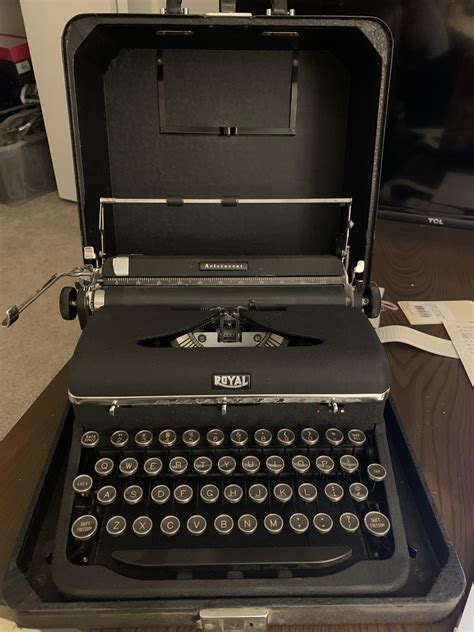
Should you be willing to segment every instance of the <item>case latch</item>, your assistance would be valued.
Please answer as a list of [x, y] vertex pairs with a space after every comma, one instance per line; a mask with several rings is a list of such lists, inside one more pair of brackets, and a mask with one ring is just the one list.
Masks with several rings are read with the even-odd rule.
[[197, 627], [204, 632], [265, 632], [267, 626], [268, 612], [266, 609], [254, 608], [218, 608], [214, 609], [205, 609], [200, 611]]

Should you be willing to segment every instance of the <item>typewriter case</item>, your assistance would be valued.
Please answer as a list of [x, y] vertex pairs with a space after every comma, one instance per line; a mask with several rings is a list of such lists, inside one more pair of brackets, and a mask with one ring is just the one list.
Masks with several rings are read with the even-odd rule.
[[[154, 261], [172, 277], [196, 274], [193, 264], [211, 276], [225, 257], [236, 264], [227, 276], [238, 278], [245, 265], [265, 267], [267, 260], [287, 262], [301, 275], [324, 276], [337, 260], [347, 290], [313, 289], [318, 310], [376, 310], [376, 294], [370, 288], [370, 269], [391, 55], [391, 38], [386, 26], [374, 18], [301, 18], [283, 13], [263, 16], [165, 14], [158, 16], [77, 16], [66, 27], [63, 42], [85, 263], [100, 263], [103, 270], [134, 267], [145, 280]], [[252, 596], [223, 596], [219, 591], [197, 598], [147, 598], [132, 601], [66, 600], [52, 583], [48, 557], [56, 523], [72, 423], [88, 393], [99, 397], [102, 385], [108, 391], [100, 414], [107, 415], [114, 383], [122, 378], [104, 356], [93, 357], [94, 349], [108, 349], [106, 314], [119, 314], [119, 327], [125, 332], [141, 309], [148, 313], [156, 301], [177, 311], [190, 304], [217, 305], [225, 292], [238, 305], [243, 295], [234, 288], [209, 287], [190, 290], [170, 285], [157, 300], [142, 283], [106, 289], [85, 306], [81, 323], [86, 329], [102, 318], [102, 326], [90, 329], [105, 336], [95, 340], [90, 334], [70, 372], [70, 398], [78, 406], [69, 407], [3, 586], [5, 598], [20, 624], [26, 627], [192, 625], [200, 620], [205, 629], [226, 629], [228, 625], [263, 628], [262, 610], [270, 624], [417, 621], [440, 619], [453, 609], [463, 591], [462, 570], [438, 523], [390, 403], [386, 415], [394, 472], [399, 480], [403, 520], [414, 535], [409, 544], [416, 547], [406, 585], [390, 594], [368, 598], [354, 590], [354, 596], [262, 596], [251, 578], [246, 579]], [[285, 305], [308, 298], [297, 288], [256, 292], [257, 302]], [[382, 391], [387, 377], [384, 364], [372, 367]], [[145, 369], [136, 378], [130, 370], [129, 383], [135, 391], [144, 383]], [[338, 389], [360, 376], [348, 369]], [[130, 395], [126, 380], [122, 380], [120, 397]], [[202, 392], [202, 384], [191, 382], [192, 395]], [[313, 255], [312, 269], [300, 268]], [[212, 403], [224, 404], [229, 399], [222, 395]], [[222, 613], [204, 611], [223, 607]]]

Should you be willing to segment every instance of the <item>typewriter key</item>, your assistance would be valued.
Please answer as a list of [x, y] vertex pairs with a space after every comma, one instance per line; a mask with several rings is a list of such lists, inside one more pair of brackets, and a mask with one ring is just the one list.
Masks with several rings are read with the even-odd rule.
[[344, 530], [350, 533], [356, 532], [359, 527], [359, 520], [356, 515], [350, 512], [345, 512], [341, 514], [339, 519], [339, 523]]
[[150, 445], [152, 443], [153, 439], [153, 435], [151, 431], [147, 430], [142, 430], [138, 432], [137, 432], [135, 436], [135, 442], [137, 446], [142, 447], [146, 447]]
[[314, 516], [313, 521], [314, 526], [320, 533], [325, 534], [330, 532], [333, 526], [333, 521], [331, 517], [326, 513], [319, 513]]
[[145, 473], [151, 476], [157, 475], [161, 471], [162, 467], [162, 460], [156, 457], [151, 457], [145, 461], [143, 466]]
[[294, 470], [299, 473], [305, 473], [310, 467], [310, 461], [307, 456], [302, 455], [298, 455], [293, 457], [292, 461], [292, 465]]
[[255, 532], [257, 525], [257, 519], [253, 515], [247, 514], [243, 514], [245, 515], [240, 516], [237, 523], [240, 530], [245, 534], [249, 535]]
[[106, 530], [108, 534], [114, 536], [118, 536], [125, 532], [127, 522], [123, 516], [113, 516], [107, 521], [106, 526]]
[[357, 446], [360, 446], [364, 444], [366, 440], [366, 436], [364, 432], [358, 429], [351, 429], [348, 433], [348, 438], [351, 443]]
[[329, 474], [334, 468], [334, 462], [332, 458], [324, 455], [319, 455], [316, 459], [315, 463], [317, 468], [321, 473], [325, 474]]
[[114, 462], [109, 458], [100, 458], [96, 463], [94, 467], [96, 473], [102, 476], [106, 476], [111, 474], [114, 468]]
[[217, 501], [219, 497], [219, 490], [217, 486], [212, 484], [207, 484], [202, 487], [200, 491], [200, 496], [203, 501], [207, 503], [213, 503]]
[[366, 514], [364, 518], [364, 522], [365, 526], [369, 532], [373, 535], [377, 537], [383, 537], [389, 533], [391, 525], [389, 520], [383, 513], [375, 511], [371, 511]]
[[368, 496], [368, 489], [364, 484], [360, 483], [352, 483], [349, 487], [349, 493], [353, 499], [357, 501], [357, 502], [361, 502], [366, 500]]
[[97, 530], [98, 524], [97, 520], [94, 516], [90, 515], [84, 515], [77, 518], [73, 523], [71, 528], [71, 532], [74, 538], [78, 540], [85, 540], [89, 539], [93, 537]]
[[176, 501], [182, 504], [186, 504], [192, 499], [193, 495], [193, 490], [190, 486], [186, 484], [182, 484], [177, 486], [174, 491], [174, 497]]
[[245, 472], [249, 474], [254, 474], [259, 471], [260, 465], [260, 461], [257, 457], [253, 456], [245, 456], [242, 460], [242, 467]]
[[100, 438], [99, 433], [95, 431], [88, 431], [83, 434], [81, 438], [81, 443], [83, 447], [88, 448], [92, 448], [98, 445]]
[[289, 523], [290, 526], [296, 533], [301, 534], [306, 532], [309, 526], [309, 521], [306, 515], [300, 513], [296, 513], [290, 516]]
[[264, 526], [269, 533], [273, 534], [277, 534], [281, 532], [284, 526], [284, 522], [282, 518], [277, 514], [268, 514], [264, 519]]
[[163, 504], [169, 500], [171, 492], [169, 488], [165, 485], [157, 485], [152, 489], [151, 494], [151, 498], [155, 503], [159, 504]]
[[335, 446], [341, 444], [344, 438], [342, 431], [336, 428], [329, 428], [325, 433], [325, 437], [327, 441], [331, 444]]
[[186, 458], [177, 456], [172, 458], [169, 463], [169, 468], [172, 473], [178, 475], [185, 473], [188, 467], [188, 462]]
[[212, 462], [210, 458], [205, 456], [202, 456], [197, 458], [194, 462], [193, 466], [195, 470], [198, 474], [205, 474], [209, 473], [212, 467]]
[[173, 516], [167, 516], [162, 519], [160, 524], [160, 528], [162, 532], [166, 535], [172, 536], [178, 532], [180, 528], [180, 521], [177, 517]]
[[341, 469], [348, 473], [352, 473], [356, 471], [359, 467], [359, 463], [356, 457], [352, 455], [342, 455], [339, 462]]
[[276, 499], [283, 503], [287, 502], [292, 498], [293, 492], [292, 488], [287, 484], [281, 483], [274, 486], [273, 493]]
[[159, 443], [164, 447], [170, 447], [174, 445], [177, 439], [177, 436], [175, 431], [171, 429], [165, 429], [160, 432], [158, 438]]
[[243, 490], [239, 485], [235, 484], [230, 484], [225, 487], [223, 492], [225, 498], [228, 502], [235, 503], [239, 502], [242, 498], [243, 494]]
[[182, 440], [184, 444], [188, 447], [193, 447], [197, 445], [199, 443], [200, 439], [200, 434], [197, 430], [189, 429], [184, 432], [182, 436]]
[[211, 446], [216, 447], [222, 444], [224, 440], [224, 434], [222, 430], [218, 429], [212, 429], [207, 433], [206, 437], [208, 442]]
[[260, 503], [266, 500], [268, 495], [268, 491], [266, 487], [262, 484], [252, 484], [248, 490], [248, 494], [251, 500], [256, 503]]
[[117, 430], [111, 435], [110, 440], [111, 444], [115, 447], [120, 448], [126, 446], [129, 440], [129, 434], [124, 430]]
[[383, 481], [385, 478], [387, 473], [385, 468], [381, 464], [375, 463], [371, 463], [373, 464], [368, 465], [367, 470], [368, 475], [371, 480], [378, 482]]
[[282, 457], [278, 455], [271, 455], [266, 460], [266, 464], [267, 470], [273, 474], [278, 474], [284, 469], [285, 463]]
[[234, 522], [232, 518], [228, 515], [223, 514], [216, 517], [214, 521], [214, 527], [218, 533], [222, 535], [226, 535], [230, 533], [234, 526]]
[[298, 488], [298, 494], [301, 499], [305, 502], [310, 502], [314, 501], [317, 497], [317, 488], [313, 484], [309, 483], [302, 483]]
[[152, 530], [153, 524], [152, 520], [147, 516], [140, 516], [135, 519], [132, 525], [132, 529], [134, 533], [138, 536], [146, 536]]
[[247, 443], [248, 439], [248, 433], [244, 430], [240, 429], [236, 429], [231, 432], [230, 437], [231, 441], [235, 446], [240, 447], [244, 446]]
[[206, 530], [207, 522], [203, 516], [197, 515], [192, 515], [187, 521], [187, 528], [189, 532], [193, 535], [200, 535]]
[[108, 505], [114, 502], [117, 496], [117, 492], [116, 488], [110, 485], [108, 485], [99, 489], [97, 493], [97, 499], [100, 504], [104, 505]]
[[126, 476], [130, 476], [136, 473], [138, 468], [138, 462], [134, 457], [129, 457], [122, 460], [119, 465], [119, 469], [122, 474]]
[[295, 440], [295, 435], [293, 431], [290, 429], [284, 428], [279, 430], [277, 434], [277, 438], [280, 444], [287, 446], [292, 445]]
[[302, 439], [304, 443], [310, 446], [317, 444], [319, 440], [319, 435], [318, 431], [312, 428], [306, 428], [301, 431], [301, 439]]
[[229, 475], [233, 473], [236, 467], [236, 463], [235, 459], [231, 456], [224, 456], [219, 459], [217, 465], [220, 472], [226, 475]]
[[124, 490], [123, 495], [124, 500], [129, 504], [136, 504], [142, 499], [143, 495], [143, 489], [138, 485], [131, 485]]
[[91, 477], [87, 474], [83, 474], [75, 477], [72, 484], [72, 487], [75, 492], [82, 494], [84, 494], [91, 490], [93, 485], [93, 481]]
[[256, 443], [260, 446], [266, 446], [270, 444], [272, 440], [272, 434], [269, 430], [265, 429], [260, 429], [255, 432], [254, 437]]
[[343, 498], [344, 492], [342, 486], [337, 483], [328, 483], [324, 489], [325, 494], [328, 499], [333, 502], [339, 502]]

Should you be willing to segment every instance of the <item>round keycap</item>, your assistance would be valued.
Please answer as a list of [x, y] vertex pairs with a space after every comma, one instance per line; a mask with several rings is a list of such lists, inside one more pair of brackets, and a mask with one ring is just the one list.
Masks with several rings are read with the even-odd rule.
[[267, 429], [258, 429], [254, 434], [254, 438], [257, 445], [262, 446], [266, 446], [270, 444], [272, 440], [272, 433]]
[[368, 496], [368, 490], [365, 485], [361, 483], [356, 482], [349, 485], [349, 493], [352, 498], [358, 502], [361, 502], [366, 500]]
[[301, 455], [297, 455], [292, 458], [292, 465], [294, 470], [299, 473], [304, 473], [308, 471], [310, 467], [310, 461], [307, 456]]
[[92, 448], [99, 444], [100, 437], [99, 433], [95, 431], [86, 431], [81, 437], [81, 443], [83, 447], [88, 448]]
[[106, 526], [106, 530], [108, 534], [114, 536], [118, 536], [124, 533], [127, 524], [125, 518], [122, 516], [113, 516], [107, 521]]
[[236, 467], [236, 463], [235, 459], [231, 456], [223, 456], [219, 458], [217, 465], [220, 472], [226, 475], [229, 475], [233, 473]]
[[180, 527], [180, 522], [178, 518], [174, 516], [167, 516], [162, 519], [160, 524], [160, 528], [162, 532], [166, 535], [171, 536], [175, 534], [179, 531]]
[[360, 446], [364, 444], [366, 440], [366, 436], [364, 432], [362, 430], [356, 429], [351, 429], [348, 433], [348, 438], [349, 440], [353, 445]]
[[324, 489], [325, 494], [328, 499], [333, 502], [338, 502], [343, 498], [344, 492], [342, 486], [337, 483], [328, 483]]
[[298, 494], [301, 499], [305, 502], [310, 502], [314, 501], [317, 497], [317, 488], [313, 484], [309, 483], [302, 483], [298, 488]]
[[285, 428], [279, 430], [277, 434], [277, 438], [280, 444], [286, 446], [292, 445], [295, 440], [295, 435], [294, 433], [291, 429]]
[[94, 467], [96, 473], [102, 476], [106, 476], [111, 474], [114, 468], [114, 462], [109, 458], [100, 458], [96, 463]]
[[312, 428], [306, 428], [301, 431], [301, 438], [304, 443], [310, 446], [317, 444], [319, 440], [319, 435], [318, 431]]
[[187, 529], [191, 535], [201, 535], [205, 530], [207, 525], [207, 521], [203, 516], [199, 515], [192, 515], [187, 521]]
[[333, 521], [331, 517], [326, 513], [319, 513], [314, 516], [313, 521], [314, 526], [320, 533], [325, 534], [330, 532], [333, 526]]
[[220, 535], [227, 535], [232, 531], [234, 524], [233, 518], [225, 514], [221, 514], [215, 518], [214, 523], [214, 527]]
[[152, 520], [147, 516], [140, 516], [135, 519], [132, 525], [132, 529], [134, 533], [138, 536], [146, 536], [152, 530], [153, 524]]
[[264, 519], [264, 526], [268, 532], [272, 534], [276, 534], [280, 533], [284, 526], [284, 522], [280, 515], [272, 513], [267, 515]]
[[387, 473], [385, 468], [381, 465], [377, 463], [373, 463], [367, 466], [367, 471], [369, 478], [375, 481], [379, 482], [385, 479]]
[[78, 540], [87, 540], [93, 537], [97, 530], [98, 524], [97, 520], [94, 516], [90, 515], [84, 515], [77, 518], [73, 523], [71, 528], [71, 532], [74, 538]]
[[206, 456], [202, 456], [195, 459], [193, 466], [195, 471], [199, 474], [205, 474], [209, 473], [212, 468], [212, 462], [210, 458]]
[[130, 476], [136, 473], [138, 468], [138, 460], [132, 457], [129, 457], [122, 460], [119, 465], [119, 469], [122, 474], [126, 476]]
[[253, 502], [258, 503], [264, 502], [268, 495], [268, 490], [264, 485], [256, 483], [250, 486], [248, 493], [249, 497]]
[[219, 490], [217, 486], [212, 484], [207, 484], [202, 487], [200, 491], [200, 496], [203, 501], [207, 503], [213, 503], [217, 501], [219, 497]]
[[78, 493], [84, 494], [91, 490], [93, 485], [93, 481], [91, 477], [87, 474], [83, 474], [75, 477], [73, 481], [72, 486], [73, 490]]
[[238, 447], [242, 447], [243, 446], [247, 443], [248, 439], [248, 434], [245, 430], [241, 429], [236, 429], [232, 431], [230, 435], [230, 439], [233, 444]]
[[171, 493], [169, 488], [165, 485], [157, 485], [152, 489], [151, 494], [151, 498], [155, 503], [159, 504], [163, 504], [169, 500]]
[[118, 430], [113, 432], [110, 438], [110, 441], [113, 446], [119, 448], [126, 446], [129, 440], [129, 434], [124, 430]]
[[235, 484], [230, 484], [225, 487], [223, 493], [225, 498], [228, 502], [235, 503], [239, 502], [242, 498], [243, 494], [243, 490], [239, 485]]
[[359, 465], [358, 459], [352, 455], [342, 455], [339, 462], [341, 469], [348, 473], [353, 473], [358, 469]]
[[143, 495], [143, 489], [138, 485], [131, 485], [124, 490], [123, 495], [124, 500], [129, 504], [137, 504], [142, 499]]
[[387, 535], [390, 530], [391, 526], [389, 520], [383, 513], [375, 511], [371, 511], [366, 514], [364, 518], [364, 522], [365, 526], [369, 532], [373, 535], [377, 537], [383, 537]]
[[260, 466], [260, 461], [257, 457], [253, 456], [245, 456], [242, 460], [242, 466], [243, 470], [249, 474], [255, 474], [259, 470]]
[[147, 430], [142, 430], [138, 432], [137, 432], [135, 436], [135, 442], [137, 446], [142, 447], [146, 447], [150, 445], [153, 441], [153, 435], [151, 431]]
[[292, 498], [293, 490], [289, 485], [284, 483], [280, 483], [274, 487], [273, 492], [275, 498], [279, 501], [283, 503], [287, 502]]
[[273, 474], [278, 474], [284, 469], [285, 463], [282, 457], [278, 455], [271, 455], [266, 460], [266, 467], [269, 472]]
[[247, 514], [243, 514], [245, 515], [240, 516], [238, 520], [238, 527], [244, 534], [249, 535], [255, 532], [257, 525], [257, 519], [253, 515]]
[[190, 486], [186, 484], [182, 484], [177, 486], [174, 491], [174, 497], [176, 501], [182, 504], [186, 504], [192, 499], [193, 495], [193, 490]]
[[158, 474], [162, 469], [162, 460], [156, 457], [151, 457], [145, 461], [143, 466], [145, 473], [150, 476], [154, 476]]
[[97, 499], [100, 504], [104, 505], [108, 505], [114, 502], [117, 496], [117, 492], [116, 488], [110, 485], [102, 487], [98, 490], [97, 495]]
[[335, 446], [341, 444], [344, 438], [342, 431], [336, 428], [329, 428], [325, 433], [325, 437], [327, 441], [331, 444]]
[[341, 514], [339, 519], [339, 523], [344, 530], [350, 533], [356, 532], [359, 527], [359, 520], [356, 515], [350, 512], [345, 512]]
[[325, 455], [321, 455], [316, 458], [315, 463], [316, 466], [319, 471], [324, 474], [329, 474], [334, 468], [334, 462], [332, 458]]
[[197, 430], [191, 429], [189, 429], [184, 432], [182, 436], [182, 440], [184, 444], [188, 447], [193, 447], [197, 445], [199, 443], [200, 439], [200, 434]]
[[159, 433], [158, 440], [160, 444], [164, 447], [170, 447], [174, 445], [177, 439], [177, 436], [175, 431], [171, 429], [164, 429]]
[[210, 446], [216, 447], [220, 445], [224, 442], [224, 434], [222, 430], [218, 429], [212, 429], [207, 432], [206, 438]]
[[172, 473], [176, 475], [180, 475], [186, 472], [188, 466], [188, 462], [186, 458], [178, 456], [171, 458], [169, 465], [169, 469]]
[[309, 521], [306, 515], [300, 513], [292, 514], [289, 520], [289, 524], [295, 533], [301, 534], [306, 532], [309, 526]]

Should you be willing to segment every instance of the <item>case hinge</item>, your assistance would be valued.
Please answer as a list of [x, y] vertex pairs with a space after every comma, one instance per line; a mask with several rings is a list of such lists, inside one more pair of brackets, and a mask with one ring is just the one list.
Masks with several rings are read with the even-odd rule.
[[268, 612], [266, 609], [254, 608], [217, 608], [201, 610], [199, 614], [199, 619], [197, 623], [197, 627], [204, 632], [265, 632], [267, 626]]

